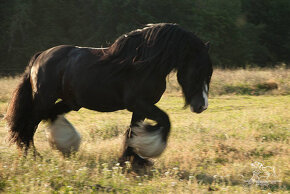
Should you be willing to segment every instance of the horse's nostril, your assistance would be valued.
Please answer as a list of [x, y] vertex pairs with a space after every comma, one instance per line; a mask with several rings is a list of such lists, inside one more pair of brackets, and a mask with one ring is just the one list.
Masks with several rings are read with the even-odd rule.
[[205, 106], [200, 106], [199, 111], [200, 112], [202, 112], [208, 108]]

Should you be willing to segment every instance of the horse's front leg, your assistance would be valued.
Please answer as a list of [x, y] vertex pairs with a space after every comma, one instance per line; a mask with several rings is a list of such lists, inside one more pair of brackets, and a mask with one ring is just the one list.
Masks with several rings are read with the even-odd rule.
[[126, 142], [128, 148], [130, 148], [130, 151], [142, 158], [145, 159], [151, 158], [159, 156], [163, 152], [166, 147], [169, 133], [170, 129], [170, 123], [168, 115], [156, 106], [155, 105], [144, 102], [141, 101], [127, 109], [134, 112], [138, 112], [139, 115], [143, 115], [143, 117], [156, 121], [158, 123], [155, 125], [140, 123], [135, 123], [131, 128], [129, 136]]
[[133, 164], [135, 164], [139, 166], [152, 166], [153, 163], [149, 160], [142, 158], [135, 153], [132, 147], [128, 146], [128, 141], [131, 137], [132, 139], [132, 128], [136, 127], [141, 123], [144, 121], [145, 117], [141, 114], [134, 112], [132, 115], [131, 122], [130, 126], [125, 133], [125, 138], [124, 143], [123, 152], [120, 158], [119, 157], [119, 161], [123, 167], [126, 161], [130, 161]]

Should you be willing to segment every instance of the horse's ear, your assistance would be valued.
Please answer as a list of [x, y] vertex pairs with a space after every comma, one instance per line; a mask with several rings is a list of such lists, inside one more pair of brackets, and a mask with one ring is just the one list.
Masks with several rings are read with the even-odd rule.
[[209, 41], [205, 43], [205, 47], [206, 47], [208, 51], [210, 47], [210, 42]]

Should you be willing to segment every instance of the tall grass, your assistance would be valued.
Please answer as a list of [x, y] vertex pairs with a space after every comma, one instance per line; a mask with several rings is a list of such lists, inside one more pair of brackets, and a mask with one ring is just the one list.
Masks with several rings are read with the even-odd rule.
[[[172, 128], [167, 148], [162, 156], [154, 160], [155, 164], [153, 168], [148, 168], [138, 172], [133, 172], [128, 162], [127, 167], [120, 167], [117, 161], [120, 154], [123, 137], [123, 133], [129, 125], [131, 114], [127, 110], [110, 113], [100, 113], [83, 109], [77, 112], [68, 113], [67, 117], [82, 134], [82, 144], [79, 152], [66, 159], [55, 150], [49, 147], [45, 134], [45, 123], [41, 123], [35, 135], [35, 144], [43, 159], [35, 158], [29, 155], [26, 159], [19, 156], [14, 146], [9, 147], [5, 139], [7, 132], [4, 121], [0, 121], [0, 193], [108, 193], [205, 193], [213, 191], [221, 193], [288, 193], [290, 189], [289, 148], [289, 125], [290, 115], [288, 109], [290, 98], [288, 94], [289, 81], [288, 70], [275, 69], [259, 70], [223, 70], [217, 69], [214, 73], [211, 85], [211, 93], [209, 101], [209, 109], [198, 115], [183, 109], [183, 100], [175, 79], [171, 75], [166, 93], [157, 105], [168, 113], [172, 124]], [[250, 93], [226, 92], [225, 86], [236, 86], [241, 84], [253, 87], [270, 79], [278, 83], [278, 89], [270, 90], [254, 94]], [[269, 176], [267, 185], [262, 185], [255, 182], [248, 184], [252, 177], [255, 169], [251, 163], [259, 162], [266, 166], [274, 167], [276, 174]], [[15, 86], [18, 78], [1, 78], [0, 115], [4, 115], [6, 110], [8, 101]]]

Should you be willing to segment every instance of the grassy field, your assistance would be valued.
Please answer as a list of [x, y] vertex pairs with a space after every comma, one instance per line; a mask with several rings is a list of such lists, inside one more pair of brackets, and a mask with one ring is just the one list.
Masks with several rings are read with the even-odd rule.
[[[36, 147], [43, 156], [42, 160], [31, 157], [24, 159], [19, 156], [14, 146], [9, 147], [5, 140], [7, 133], [4, 120], [0, 122], [0, 193], [87, 193], [98, 192], [121, 193], [205, 193], [209, 192], [226, 193], [289, 193], [290, 187], [289, 127], [290, 115], [289, 110], [290, 98], [289, 94], [290, 76], [290, 71], [286, 69], [224, 70], [217, 69], [213, 75], [208, 110], [199, 115], [191, 113], [188, 109], [183, 109], [184, 100], [173, 75], [169, 76], [168, 88], [158, 106], [169, 114], [173, 126], [166, 151], [158, 158], [154, 159], [155, 166], [138, 173], [132, 171], [129, 163], [122, 169], [117, 162], [120, 153], [124, 133], [130, 121], [131, 113], [125, 110], [112, 113], [100, 113], [82, 109], [77, 112], [68, 113], [67, 117], [82, 134], [82, 144], [79, 152], [69, 158], [64, 158], [56, 151], [49, 147], [45, 134], [45, 122], [40, 125], [35, 136]], [[18, 78], [7, 78], [0, 78], [0, 119], [4, 116], [11, 93], [17, 84]], [[275, 168], [275, 173], [268, 169], [268, 178], [261, 177], [267, 175], [265, 168], [263, 173], [259, 175], [260, 182], [252, 174], [258, 170], [253, 166], [259, 163]]]

